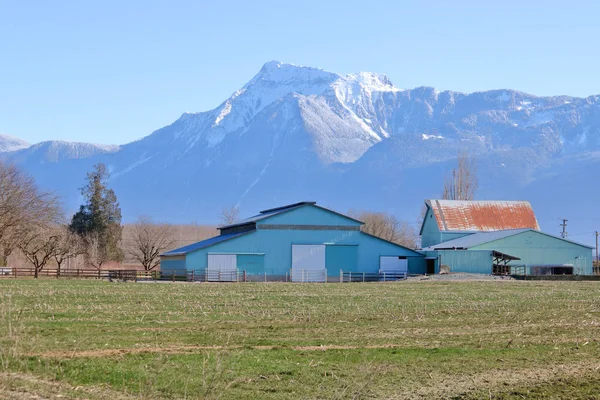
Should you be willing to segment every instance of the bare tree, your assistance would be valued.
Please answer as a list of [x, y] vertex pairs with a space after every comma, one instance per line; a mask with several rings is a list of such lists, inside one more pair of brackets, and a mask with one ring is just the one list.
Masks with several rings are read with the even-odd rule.
[[477, 164], [475, 159], [471, 157], [466, 153], [459, 153], [457, 163], [457, 167], [453, 169], [450, 175], [445, 178], [442, 198], [446, 200], [473, 200], [475, 192], [478, 188], [477, 169]]
[[85, 253], [85, 248], [81, 238], [70, 230], [68, 226], [62, 224], [58, 230], [59, 240], [53, 257], [57, 265], [57, 274], [60, 276], [64, 262]]
[[56, 221], [60, 213], [58, 199], [50, 193], [42, 192], [38, 189], [33, 179], [15, 166], [0, 162], [0, 265], [6, 265], [7, 258], [24, 240], [29, 239], [27, 235], [31, 233], [31, 226], [45, 226]]
[[160, 254], [173, 247], [176, 241], [175, 230], [173, 226], [166, 224], [154, 224], [149, 217], [140, 217], [136, 223], [129, 227], [128, 232], [128, 236], [125, 247], [126, 253], [141, 264], [146, 271], [151, 271], [160, 265]]
[[28, 232], [22, 239], [19, 244], [19, 248], [34, 268], [34, 277], [38, 278], [39, 273], [54, 256], [60, 240], [59, 233], [54, 228], [36, 227]]
[[408, 223], [404, 221], [400, 221], [394, 216], [388, 213], [363, 211], [358, 212], [350, 210], [349, 215], [365, 223], [361, 229], [364, 232], [401, 245], [413, 249], [417, 248], [417, 234], [413, 227]]
[[236, 223], [239, 219], [239, 207], [235, 206], [231, 206], [229, 207], [223, 208], [221, 212], [221, 222], [225, 225], [230, 225]]
[[85, 250], [84, 254], [87, 265], [88, 264], [96, 269], [100, 272], [102, 266], [105, 262], [109, 261], [108, 257], [106, 256], [106, 252], [102, 251], [102, 244], [100, 235], [96, 232], [92, 232], [87, 234], [82, 238], [84, 245]]

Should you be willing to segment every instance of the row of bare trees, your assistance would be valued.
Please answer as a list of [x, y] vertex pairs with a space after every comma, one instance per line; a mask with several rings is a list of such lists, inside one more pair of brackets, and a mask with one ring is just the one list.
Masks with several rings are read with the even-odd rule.
[[38, 188], [33, 179], [14, 165], [0, 163], [0, 266], [6, 266], [8, 258], [17, 248], [33, 266], [36, 277], [48, 262], [54, 260], [59, 267], [69, 258], [75, 256], [81, 250], [76, 246], [72, 246], [73, 236], [64, 223], [64, 217], [57, 197], [51, 193], [42, 191]]
[[159, 265], [161, 253], [175, 245], [172, 225], [154, 224], [149, 218], [142, 218], [131, 226], [131, 234], [127, 242], [121, 241], [121, 213], [114, 192], [106, 187], [108, 172], [103, 164], [96, 165], [93, 171], [88, 174], [88, 184], [81, 190], [87, 201], [68, 223], [58, 198], [51, 193], [40, 190], [33, 179], [16, 166], [0, 162], [0, 267], [6, 267], [9, 258], [14, 251], [19, 251], [32, 267], [35, 278], [50, 263], [55, 265], [59, 275], [67, 260], [83, 256], [87, 265], [100, 270], [105, 263], [112, 261], [122, 261], [125, 255], [142, 265], [145, 270], [155, 269]]

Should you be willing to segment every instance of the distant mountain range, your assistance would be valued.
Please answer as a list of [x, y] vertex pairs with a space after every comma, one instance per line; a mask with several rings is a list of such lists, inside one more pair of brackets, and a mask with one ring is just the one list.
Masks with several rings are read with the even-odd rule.
[[[63, 195], [69, 208], [74, 210], [79, 200], [77, 188], [83, 185], [86, 171], [99, 161], [106, 163], [112, 172], [111, 182], [119, 198], [126, 221], [144, 213], [162, 221], [215, 223], [221, 207], [238, 204], [245, 215], [276, 205], [303, 200], [312, 200], [342, 211], [352, 208], [390, 211], [411, 222], [416, 220], [424, 198], [439, 196], [444, 175], [451, 167], [459, 151], [465, 151], [479, 159], [480, 199], [522, 199], [531, 201], [543, 227], [551, 233], [557, 233], [558, 217], [572, 218], [571, 232], [578, 233], [595, 230], [594, 224], [600, 225], [600, 213], [594, 202], [598, 192], [594, 174], [600, 167], [600, 96], [577, 98], [565, 96], [540, 97], [513, 90], [496, 90], [467, 94], [424, 87], [407, 90], [397, 88], [385, 75], [372, 73], [342, 75], [273, 61], [265, 64], [255, 77], [215, 109], [204, 112], [183, 114], [178, 120], [140, 140], [120, 146], [107, 146], [53, 141], [30, 145], [16, 138], [0, 135], [0, 158], [20, 164], [37, 178], [40, 184]], [[572, 236], [574, 240], [589, 242], [588, 238]]]

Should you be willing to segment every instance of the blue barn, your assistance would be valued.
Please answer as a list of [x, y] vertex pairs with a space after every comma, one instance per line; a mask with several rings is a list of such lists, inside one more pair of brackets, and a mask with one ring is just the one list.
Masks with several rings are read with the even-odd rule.
[[241, 274], [248, 280], [283, 280], [319, 282], [329, 279], [339, 280], [342, 272], [354, 275], [387, 273], [392, 274], [421, 274], [425, 272], [425, 262], [423, 254], [361, 231], [362, 222], [320, 206], [313, 202], [302, 202], [262, 211], [259, 214], [232, 225], [220, 227], [220, 235], [212, 238], [164, 253], [161, 257], [161, 272], [166, 273], [188, 273], [192, 271], [211, 280], [236, 280]]
[[534, 212], [530, 204], [524, 201], [482, 201], [438, 200], [432, 199], [425, 202], [427, 208], [421, 229], [423, 251], [426, 255], [427, 272], [431, 274], [440, 272], [442, 266], [452, 272], [461, 272], [491, 274], [543, 275], [552, 274], [592, 275], [592, 247], [541, 232]]

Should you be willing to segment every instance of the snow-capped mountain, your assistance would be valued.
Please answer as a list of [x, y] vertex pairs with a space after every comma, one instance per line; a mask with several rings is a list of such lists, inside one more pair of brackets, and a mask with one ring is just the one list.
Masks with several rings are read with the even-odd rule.
[[30, 146], [30, 144], [18, 138], [2, 133], [0, 133], [0, 153], [13, 151], [26, 148]]
[[94, 144], [79, 142], [55, 141], [45, 141], [32, 145], [28, 144], [12, 151], [12, 153], [6, 155], [16, 162], [27, 161], [33, 159], [40, 163], [55, 163], [66, 160], [90, 158], [98, 154], [104, 154], [118, 151], [119, 146]]
[[[303, 67], [271, 61], [267, 63], [249, 82], [213, 110], [195, 113], [184, 113], [178, 120], [140, 140], [118, 147], [104, 148], [92, 145], [47, 142], [0, 156], [23, 165], [45, 186], [60, 191], [75, 207], [76, 189], [82, 185], [86, 170], [101, 160], [112, 170], [112, 183], [122, 204], [124, 216], [130, 220], [141, 214], [148, 214], [158, 219], [176, 222], [214, 222], [222, 206], [239, 204], [244, 213], [299, 199], [313, 199], [337, 209], [362, 208], [388, 210], [412, 221], [418, 213], [424, 198], [439, 196], [443, 177], [460, 151], [479, 157], [480, 198], [520, 199], [527, 194], [534, 204], [538, 196], [551, 217], [568, 214], [570, 205], [551, 202], [557, 187], [539, 188], [540, 182], [549, 182], [567, 170], [587, 171], [600, 165], [600, 96], [576, 98], [566, 96], [540, 97], [512, 90], [496, 90], [467, 94], [424, 87], [406, 90], [396, 87], [385, 75], [373, 73], [341, 75], [309, 67]], [[582, 213], [586, 208], [578, 204], [572, 212]]]

